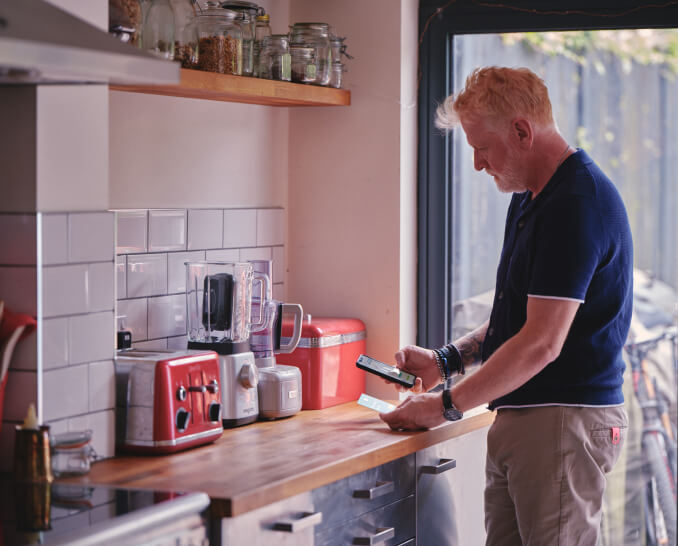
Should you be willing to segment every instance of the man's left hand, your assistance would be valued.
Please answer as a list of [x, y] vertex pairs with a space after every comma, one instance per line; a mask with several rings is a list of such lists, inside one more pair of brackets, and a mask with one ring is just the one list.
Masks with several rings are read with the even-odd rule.
[[380, 418], [393, 430], [414, 430], [431, 428], [439, 425], [445, 422], [442, 412], [443, 412], [442, 398], [441, 392], [435, 393], [427, 393], [411, 395], [402, 402], [397, 408], [390, 412], [379, 414]]

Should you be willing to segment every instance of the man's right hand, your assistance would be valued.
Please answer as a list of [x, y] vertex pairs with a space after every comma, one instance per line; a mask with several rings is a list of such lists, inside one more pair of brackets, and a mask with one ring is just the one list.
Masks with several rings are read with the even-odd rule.
[[[442, 382], [442, 378], [436, 362], [435, 356], [432, 350], [413, 345], [409, 345], [399, 350], [395, 355], [396, 367], [413, 374], [417, 376], [417, 380], [412, 390], [415, 392], [427, 391]], [[402, 387], [398, 390], [405, 390]]]

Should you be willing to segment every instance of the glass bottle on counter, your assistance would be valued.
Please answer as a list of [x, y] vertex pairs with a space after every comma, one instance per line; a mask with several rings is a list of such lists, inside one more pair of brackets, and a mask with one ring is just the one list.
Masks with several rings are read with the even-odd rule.
[[198, 61], [197, 68], [201, 70], [229, 74], [241, 75], [242, 69], [242, 29], [236, 21], [237, 13], [233, 11], [221, 8], [216, 1], [208, 0], [201, 14], [196, 17], [196, 24], [198, 36]]
[[174, 59], [180, 62], [183, 68], [196, 68], [198, 61], [198, 33], [195, 19], [200, 11], [196, 0], [170, 0], [175, 16], [175, 44]]
[[174, 12], [169, 0], [151, 0], [144, 17], [143, 29], [141, 39], [141, 48], [152, 53], [161, 58], [172, 60], [174, 57], [175, 33], [175, 21]]
[[230, 10], [235, 11], [240, 14], [239, 21], [243, 27], [242, 60], [242, 75], [248, 76], [252, 76], [253, 72], [254, 56], [254, 46], [256, 18], [261, 9], [256, 3], [240, 0], [233, 0], [229, 1], [224, 1], [220, 3], [220, 7]]
[[271, 36], [272, 34], [270, 26], [270, 16], [267, 14], [261, 14], [256, 17], [253, 57], [253, 76], [259, 77], [259, 63], [260, 53], [262, 49], [264, 39]]
[[258, 73], [260, 78], [271, 79], [283, 81], [291, 81], [291, 59], [288, 42], [288, 35], [284, 34], [275, 34], [264, 38], [262, 43], [258, 66]]
[[[326, 86], [329, 82], [330, 76], [330, 40], [329, 25], [325, 23], [310, 22], [294, 23], [291, 28], [290, 35], [290, 52], [292, 56], [292, 69], [294, 82], [295, 64], [295, 55], [298, 62], [308, 56], [308, 48], [312, 50], [311, 60], [308, 64], [308, 68], [304, 71], [305, 75], [303, 83], [307, 83]], [[312, 71], [315, 75], [311, 82], [308, 76]], [[298, 69], [296, 74], [301, 75]]]

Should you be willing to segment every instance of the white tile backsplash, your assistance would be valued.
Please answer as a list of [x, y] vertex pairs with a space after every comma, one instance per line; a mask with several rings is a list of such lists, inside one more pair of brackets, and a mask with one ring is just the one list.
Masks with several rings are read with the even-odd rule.
[[148, 248], [147, 244], [148, 222], [148, 212], [145, 210], [126, 210], [124, 211], [116, 211], [116, 232], [117, 236], [116, 249], [116, 254], [146, 252]]
[[168, 338], [167, 343], [167, 349], [176, 350], [183, 350], [187, 349], [188, 338], [186, 334], [182, 336], [172, 337]]
[[173, 251], [186, 250], [187, 210], [149, 210], [149, 251]]
[[123, 299], [127, 297], [126, 284], [126, 276], [127, 260], [127, 256], [123, 255], [117, 255], [116, 258], [115, 272], [116, 282], [116, 289], [117, 293], [116, 298], [119, 299]]
[[0, 263], [7, 265], [35, 265], [37, 257], [37, 247], [36, 216], [33, 214], [0, 214]]
[[89, 412], [111, 409], [115, 408], [115, 369], [113, 360], [89, 363]]
[[133, 342], [133, 348], [141, 350], [163, 350], [167, 349], [167, 340], [164, 338], [160, 339], [151, 340], [147, 341]]
[[50, 369], [67, 366], [69, 362], [69, 336], [68, 334], [69, 318], [54, 318], [42, 320], [43, 336], [43, 365], [45, 369]]
[[206, 250], [206, 261], [212, 261], [237, 262], [240, 260], [240, 250], [236, 248], [232, 249], [212, 250]]
[[52, 370], [44, 370], [43, 375], [43, 394], [44, 414], [47, 420], [58, 419], [87, 413], [89, 400], [88, 389], [88, 364], [74, 366]]
[[168, 254], [168, 281], [167, 292], [170, 294], [186, 292], [186, 262], [195, 261], [205, 261], [205, 251], [196, 251], [194, 252], [181, 252]]
[[145, 297], [159, 295], [163, 295], [167, 293], [167, 254], [136, 254], [127, 256], [127, 297]]
[[78, 265], [52, 266], [43, 268], [43, 312], [45, 317], [84, 313], [88, 310], [87, 294], [88, 278], [88, 264], [79, 264]]
[[113, 213], [107, 212], [96, 212], [94, 213], [72, 213], [68, 214], [69, 244], [69, 262], [75, 262], [114, 261], [115, 217]]
[[187, 247], [189, 250], [202, 249], [213, 249], [222, 248], [223, 226], [223, 210], [188, 210], [188, 234]]
[[42, 256], [44, 265], [49, 265], [64, 264], [68, 263], [68, 218], [67, 214], [42, 214]]
[[186, 319], [186, 295], [183, 294], [167, 296], [148, 299], [148, 336], [150, 339], [174, 336], [185, 334], [187, 330]]
[[224, 221], [223, 244], [223, 248], [244, 247], [256, 246], [257, 240], [257, 209], [229, 209], [224, 211]]
[[284, 213], [284, 209], [262, 209], [257, 211], [257, 236], [256, 243], [258, 246], [271, 245], [279, 245], [284, 244], [285, 232]]
[[113, 311], [100, 313], [74, 316], [69, 318], [69, 342], [70, 354], [69, 361], [71, 365], [87, 362], [112, 359], [115, 352], [115, 323]]
[[270, 247], [257, 247], [253, 248], [246, 248], [240, 249], [240, 256], [239, 254], [240, 261], [259, 260], [271, 260], [272, 256]]
[[113, 310], [115, 306], [115, 283], [114, 264], [112, 261], [89, 264], [88, 273], [88, 291], [87, 295], [88, 301], [88, 311], [95, 312], [109, 310]]
[[272, 273], [272, 281], [275, 285], [275, 283], [285, 283], [285, 266], [284, 247], [280, 246], [277, 246], [272, 249], [273, 270]]
[[124, 316], [123, 323], [125, 329], [130, 331], [132, 335], [132, 340], [133, 344], [137, 341], [148, 339], [148, 322], [147, 299], [122, 300], [118, 302], [117, 316]]

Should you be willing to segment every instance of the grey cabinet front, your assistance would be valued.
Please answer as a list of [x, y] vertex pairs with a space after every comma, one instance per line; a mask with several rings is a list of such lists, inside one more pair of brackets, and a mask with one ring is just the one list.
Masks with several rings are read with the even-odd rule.
[[416, 530], [417, 544], [423, 546], [472, 546], [485, 544], [483, 493], [485, 484], [485, 474], [486, 442], [488, 426], [420, 451], [416, 453]]

